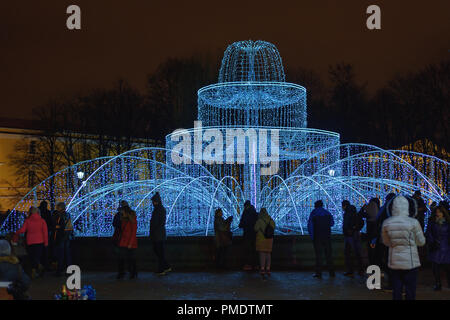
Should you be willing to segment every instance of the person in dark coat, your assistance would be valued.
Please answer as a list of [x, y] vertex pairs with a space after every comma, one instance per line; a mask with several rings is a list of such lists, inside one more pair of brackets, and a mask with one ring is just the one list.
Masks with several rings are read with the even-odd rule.
[[432, 268], [435, 281], [434, 290], [438, 291], [442, 289], [441, 282], [440, 272], [443, 268], [446, 272], [448, 285], [450, 288], [450, 217], [448, 211], [443, 207], [436, 207], [430, 216], [426, 232], [426, 240], [429, 250], [429, 259], [432, 263]]
[[158, 266], [157, 275], [164, 275], [173, 270], [167, 262], [165, 258], [165, 253], [164, 242], [166, 239], [166, 211], [162, 204], [161, 198], [158, 192], [156, 192], [151, 199], [154, 207], [151, 218], [150, 223], [150, 238], [152, 242], [154, 251], [158, 259]]
[[387, 247], [383, 244], [381, 235], [382, 233], [382, 226], [385, 220], [391, 216], [388, 209], [390, 204], [392, 206], [392, 200], [396, 197], [396, 193], [390, 193], [386, 195], [384, 204], [381, 207], [377, 215], [376, 222], [376, 228], [375, 237], [371, 239], [370, 247], [375, 249], [375, 259], [376, 263], [385, 274], [385, 278], [387, 281], [387, 285], [384, 289], [388, 290], [392, 289], [391, 279], [390, 274], [390, 270], [388, 267], [388, 257], [389, 251]]
[[422, 197], [420, 191], [415, 191], [412, 197], [416, 202], [417, 208], [417, 214], [416, 218], [419, 222], [421, 226], [423, 232], [425, 229], [425, 217], [428, 210], [426, 206], [425, 202]]
[[244, 270], [248, 271], [253, 269], [257, 267], [256, 256], [256, 249], [255, 244], [256, 234], [254, 228], [256, 222], [258, 218], [258, 214], [254, 206], [253, 206], [248, 199], [244, 204], [244, 210], [238, 227], [243, 229], [243, 244], [245, 252], [246, 259], [246, 263], [243, 268]]
[[125, 274], [124, 269], [126, 260], [128, 267], [130, 275], [130, 279], [137, 278], [137, 271], [136, 256], [135, 252], [138, 244], [136, 235], [137, 231], [137, 222], [136, 213], [127, 205], [125, 205], [119, 209], [120, 213], [120, 226], [121, 230], [118, 245], [119, 249], [118, 272], [117, 279], [122, 279]]
[[52, 235], [52, 239], [54, 251], [54, 255], [57, 260], [57, 265], [56, 276], [61, 276], [64, 270], [64, 267], [70, 266], [72, 262], [71, 257], [71, 252], [70, 243], [73, 237], [73, 229], [72, 222], [70, 216], [66, 211], [65, 203], [61, 202], [56, 205], [56, 210], [53, 217], [52, 227], [53, 227]]
[[[52, 221], [52, 214], [50, 210], [48, 209], [48, 205], [47, 201], [41, 201], [39, 208], [40, 214], [46, 223], [47, 227], [48, 235], [48, 239], [51, 239]], [[45, 247], [43, 251], [43, 255], [42, 259], [43, 265], [46, 271], [49, 271], [50, 267], [50, 260], [52, 259], [52, 255], [53, 249], [51, 245], [51, 241], [49, 241], [49, 246]]]
[[371, 244], [371, 240], [377, 237], [377, 223], [376, 219], [380, 208], [380, 200], [377, 198], [371, 198], [370, 201], [361, 208], [359, 214], [361, 217], [365, 218], [366, 222], [366, 240], [368, 256], [369, 265], [374, 265], [377, 263], [376, 258], [376, 250]]
[[216, 267], [222, 269], [226, 268], [226, 257], [228, 248], [232, 243], [232, 236], [230, 230], [230, 226], [234, 217], [231, 216], [226, 219], [223, 218], [223, 214], [222, 209], [218, 208], [215, 212], [214, 221], [215, 240], [216, 248]]
[[119, 209], [118, 207], [117, 212], [114, 216], [112, 224], [114, 229], [113, 236], [112, 235], [113, 248], [113, 252], [117, 255], [119, 255], [119, 244], [121, 232], [121, 213], [123, 212], [122, 208], [126, 207], [130, 207], [126, 201], [122, 200], [121, 200], [119, 204]]
[[308, 231], [313, 242], [316, 259], [316, 271], [314, 275], [315, 278], [322, 278], [322, 253], [324, 250], [330, 277], [335, 277], [335, 274], [332, 257], [331, 238], [331, 228], [334, 224], [334, 219], [330, 212], [323, 208], [323, 204], [322, 200], [317, 200], [314, 205], [315, 209], [311, 213], [308, 220]]
[[7, 240], [0, 240], [0, 282], [13, 282], [15, 290], [13, 295], [14, 299], [22, 299], [26, 298], [26, 292], [31, 284], [31, 280], [26, 274], [20, 264], [19, 260], [16, 256], [12, 254], [11, 250], [11, 246]]
[[357, 259], [358, 267], [358, 271], [359, 275], [364, 275], [362, 258], [361, 251], [361, 246], [360, 231], [362, 227], [361, 223], [362, 219], [358, 215], [356, 208], [347, 200], [342, 201], [342, 209], [344, 210], [343, 219], [343, 229], [345, 248], [345, 256], [346, 272], [343, 274], [346, 276], [354, 276], [353, 262], [352, 251]]

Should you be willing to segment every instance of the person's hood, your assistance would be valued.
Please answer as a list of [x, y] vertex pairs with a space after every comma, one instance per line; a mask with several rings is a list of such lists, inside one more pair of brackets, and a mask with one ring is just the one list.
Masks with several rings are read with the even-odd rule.
[[407, 199], [403, 196], [398, 196], [393, 200], [392, 209], [392, 216], [401, 216], [408, 217], [409, 215], [409, 203]]
[[6, 262], [7, 263], [13, 264], [17, 264], [19, 263], [19, 259], [15, 256], [11, 255], [7, 256], [0, 256], [0, 263]]

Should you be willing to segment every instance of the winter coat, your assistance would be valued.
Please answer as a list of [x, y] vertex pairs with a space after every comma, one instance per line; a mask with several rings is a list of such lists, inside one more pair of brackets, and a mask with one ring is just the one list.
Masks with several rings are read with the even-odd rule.
[[126, 218], [121, 219], [121, 233], [119, 243], [119, 247], [122, 247], [127, 248], [130, 246], [131, 250], [137, 248], [137, 239], [136, 235], [137, 229], [137, 222], [136, 215], [130, 215]]
[[366, 218], [366, 232], [369, 240], [371, 240], [375, 238], [377, 238], [378, 234], [377, 223], [377, 218], [379, 210], [378, 206], [375, 202], [371, 201], [364, 209], [362, 213], [364, 218]]
[[255, 224], [254, 230], [256, 231], [256, 251], [267, 252], [272, 252], [273, 238], [265, 238], [264, 234], [265, 234], [266, 227], [270, 224], [274, 230], [275, 228], [275, 224], [274, 220], [266, 213], [262, 212], [259, 215], [258, 219]]
[[330, 212], [323, 208], [324, 207], [320, 207], [314, 209], [311, 213], [308, 220], [308, 231], [312, 240], [323, 240], [330, 239], [331, 233], [331, 228], [334, 224], [334, 219]]
[[114, 216], [112, 226], [113, 224], [114, 232], [112, 237], [113, 243], [113, 244], [117, 246], [119, 244], [121, 232], [121, 227], [120, 214], [118, 211]]
[[256, 235], [255, 232], [254, 227], [256, 222], [258, 218], [258, 215], [254, 206], [252, 204], [251, 206], [245, 209], [244, 210], [238, 227], [243, 229], [243, 237], [249, 239], [254, 239], [255, 235]]
[[152, 214], [150, 222], [150, 237], [153, 242], [165, 241], [166, 237], [166, 211], [162, 204], [160, 202], [159, 204], [155, 206], [153, 211]]
[[7, 256], [0, 256], [0, 282], [12, 282], [17, 280], [21, 280], [28, 289], [31, 282], [30, 278], [26, 274], [23, 270], [22, 266], [20, 264], [19, 260], [16, 256], [11, 255]]
[[42, 218], [46, 222], [48, 231], [49, 233], [52, 229], [52, 215], [50, 211], [46, 208], [39, 208], [40, 210], [40, 214]]
[[357, 212], [356, 213], [356, 208], [353, 206], [347, 206], [343, 216], [343, 232], [344, 236], [349, 237], [351, 237], [356, 233], [360, 231], [362, 227], [361, 224], [361, 219]]
[[17, 242], [19, 234], [26, 233], [26, 245], [41, 244], [48, 245], [48, 231], [46, 222], [41, 217], [36, 211], [28, 217], [25, 221], [21, 228], [15, 233], [14, 237], [14, 241]]
[[422, 198], [417, 198], [419, 199], [412, 198], [416, 201], [417, 209], [417, 214], [416, 218], [419, 222], [421, 226], [423, 232], [424, 229], [425, 231], [425, 217], [427, 210], [426, 204]]
[[417, 246], [423, 246], [425, 243], [425, 238], [419, 222], [416, 219], [409, 217], [409, 202], [404, 196], [398, 196], [393, 200], [392, 211], [392, 216], [384, 221], [382, 228], [382, 241], [389, 249], [389, 259], [388, 264], [389, 268], [396, 270], [410, 270], [419, 267], [420, 263]]
[[214, 221], [215, 241], [216, 247], [220, 248], [221, 247], [225, 247], [231, 245], [232, 240], [232, 236], [230, 230], [231, 219], [229, 218], [225, 220], [224, 218], [220, 216], [216, 216]]
[[53, 219], [52, 226], [53, 227], [52, 234], [52, 240], [56, 246], [65, 241], [70, 240], [73, 233], [73, 228], [70, 216], [67, 212], [61, 212], [55, 211], [53, 215]]
[[434, 222], [430, 222], [427, 227], [426, 234], [426, 240], [429, 247], [429, 261], [439, 264], [450, 264], [450, 228], [449, 223], [445, 222], [441, 224]]

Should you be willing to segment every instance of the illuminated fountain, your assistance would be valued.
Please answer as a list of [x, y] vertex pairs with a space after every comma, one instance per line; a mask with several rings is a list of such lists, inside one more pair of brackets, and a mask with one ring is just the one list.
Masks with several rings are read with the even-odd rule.
[[[143, 148], [129, 151], [117, 156], [100, 158], [82, 162], [61, 171], [34, 187], [18, 204], [0, 229], [0, 233], [6, 233], [17, 229], [23, 222], [23, 213], [31, 205], [50, 198], [50, 194], [55, 194], [55, 201], [64, 201], [73, 219], [77, 236], [110, 236], [112, 232], [112, 219], [120, 199], [126, 199], [138, 215], [138, 235], [148, 235], [152, 206], [150, 198], [155, 191], [159, 192], [167, 209], [167, 230], [169, 235], [213, 235], [213, 213], [215, 208], [222, 207], [225, 217], [234, 216], [232, 227], [236, 233], [244, 201], [249, 198], [257, 208], [266, 207], [276, 222], [278, 234], [303, 234], [306, 230], [307, 219], [315, 201], [321, 198], [336, 220], [334, 231], [340, 233], [342, 220], [341, 201], [346, 198], [358, 207], [373, 197], [384, 199], [388, 192], [411, 194], [416, 190], [421, 190], [426, 200], [439, 201], [449, 192], [449, 163], [434, 157], [413, 152], [384, 150], [374, 146], [362, 144], [340, 144], [339, 133], [307, 128], [306, 89], [298, 85], [286, 82], [281, 58], [275, 45], [262, 41], [244, 41], [231, 44], [225, 52], [217, 83], [200, 89], [198, 93], [198, 121], [192, 129], [180, 129], [166, 137], [166, 148]], [[276, 149], [276, 172], [267, 175], [267, 168], [274, 163], [263, 161], [262, 154], [272, 157]], [[240, 148], [243, 153], [234, 152]]]

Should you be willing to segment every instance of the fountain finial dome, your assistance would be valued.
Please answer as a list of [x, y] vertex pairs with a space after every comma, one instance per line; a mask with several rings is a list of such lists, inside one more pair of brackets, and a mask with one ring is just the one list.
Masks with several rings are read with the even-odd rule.
[[223, 57], [218, 80], [219, 83], [228, 82], [285, 82], [285, 75], [281, 57], [276, 47], [271, 43], [259, 40], [257, 41], [247, 40], [235, 42], [228, 46]]

